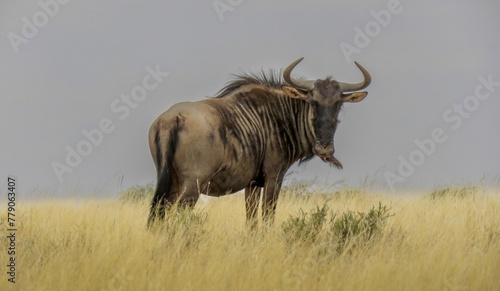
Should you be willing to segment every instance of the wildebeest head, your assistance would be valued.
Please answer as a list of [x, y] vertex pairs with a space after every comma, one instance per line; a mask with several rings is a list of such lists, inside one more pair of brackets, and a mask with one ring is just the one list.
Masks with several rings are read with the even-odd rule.
[[314, 80], [293, 79], [290, 74], [294, 67], [304, 58], [301, 58], [291, 64], [284, 70], [283, 75], [284, 79], [291, 87], [287, 86], [283, 86], [283, 90], [292, 97], [306, 100], [310, 106], [309, 121], [313, 128], [315, 139], [315, 143], [313, 147], [313, 152], [322, 159], [329, 162], [338, 167], [342, 167], [339, 161], [335, 159], [333, 155], [335, 151], [333, 139], [337, 126], [339, 122], [338, 117], [341, 107], [344, 102], [358, 102], [362, 100], [367, 96], [367, 92], [354, 92], [365, 88], [371, 83], [371, 78], [369, 74], [362, 66], [355, 62], [356, 66], [360, 69], [364, 77], [362, 82], [354, 84], [339, 82], [330, 78]]

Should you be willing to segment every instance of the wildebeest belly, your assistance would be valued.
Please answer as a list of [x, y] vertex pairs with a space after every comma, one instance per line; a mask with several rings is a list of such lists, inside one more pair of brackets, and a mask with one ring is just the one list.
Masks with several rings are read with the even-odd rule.
[[205, 186], [202, 192], [206, 195], [213, 196], [221, 196], [229, 194], [234, 193], [241, 190], [250, 185], [251, 181], [256, 181], [255, 171], [252, 171], [252, 169], [248, 169], [248, 171], [241, 171], [241, 169], [234, 169], [231, 167], [227, 167], [217, 172], [210, 180]]

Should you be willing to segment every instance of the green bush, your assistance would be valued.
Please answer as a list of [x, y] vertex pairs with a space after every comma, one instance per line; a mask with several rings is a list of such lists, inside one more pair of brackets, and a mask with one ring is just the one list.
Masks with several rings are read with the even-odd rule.
[[367, 212], [356, 212], [350, 211], [337, 215], [331, 211], [330, 216], [330, 220], [325, 230], [323, 226], [327, 220], [328, 210], [326, 203], [322, 207], [318, 207], [313, 211], [310, 214], [301, 210], [298, 216], [290, 216], [282, 225], [283, 232], [288, 243], [301, 244], [307, 245], [324, 242], [328, 248], [334, 246], [336, 253], [340, 254], [346, 250], [359, 245], [367, 245], [381, 230], [384, 226], [386, 221], [391, 215], [388, 208], [379, 202], [378, 207], [373, 207]]
[[459, 198], [464, 198], [469, 197], [475, 195], [479, 191], [478, 187], [474, 186], [466, 186], [462, 187], [452, 187], [434, 190], [430, 195], [431, 199], [441, 199], [446, 197]]
[[367, 213], [363, 212], [357, 212], [349, 211], [339, 216], [338, 219], [332, 219], [330, 226], [330, 233], [334, 238], [337, 243], [337, 252], [342, 253], [347, 246], [368, 243], [384, 226], [387, 218], [390, 217], [389, 210], [386, 206], [382, 206], [380, 202], [379, 203], [378, 208], [372, 207]]
[[335, 197], [339, 197], [354, 198], [361, 197], [366, 195], [366, 191], [364, 189], [350, 188], [346, 188], [335, 192], [333, 195]]
[[310, 215], [301, 209], [299, 216], [290, 216], [287, 221], [282, 224], [282, 228], [285, 234], [285, 238], [286, 238], [288, 242], [299, 242], [312, 243], [316, 241], [322, 229], [324, 223], [326, 219], [328, 212], [328, 207], [325, 203], [321, 208], [317, 207]]

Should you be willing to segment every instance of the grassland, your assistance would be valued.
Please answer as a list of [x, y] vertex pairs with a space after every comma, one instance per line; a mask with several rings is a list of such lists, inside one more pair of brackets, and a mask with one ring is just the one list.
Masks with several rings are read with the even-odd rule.
[[[8, 283], [6, 274], [7, 252], [4, 242], [0, 253], [1, 275], [0, 290], [309, 290], [500, 290], [500, 192], [476, 187], [468, 187], [417, 195], [388, 195], [357, 190], [346, 190], [335, 193], [304, 195], [298, 191], [287, 191], [280, 197], [275, 225], [269, 227], [260, 225], [259, 230], [252, 232], [245, 227], [243, 197], [240, 193], [198, 204], [194, 213], [181, 212], [170, 216], [164, 226], [154, 231], [147, 231], [146, 224], [148, 201], [144, 199], [106, 200], [22, 201], [18, 206], [18, 272], [15, 284]], [[1, 211], [1, 220], [5, 220], [6, 214]]]

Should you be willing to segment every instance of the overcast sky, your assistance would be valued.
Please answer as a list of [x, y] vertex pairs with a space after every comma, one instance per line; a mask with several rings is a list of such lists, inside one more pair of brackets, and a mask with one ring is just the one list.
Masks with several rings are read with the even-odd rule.
[[[156, 117], [176, 102], [198, 100], [214, 94], [236, 73], [271, 68], [280, 69], [300, 57], [306, 57], [293, 73], [315, 79], [331, 75], [340, 81], [357, 82], [363, 77], [351, 61], [358, 61], [372, 74], [373, 82], [368, 88], [369, 96], [361, 103], [345, 105], [335, 138], [336, 156], [344, 165], [342, 172], [316, 159], [300, 167], [294, 166], [287, 181], [316, 179], [317, 183], [324, 183], [353, 186], [359, 185], [367, 178], [381, 185], [427, 188], [454, 183], [479, 181], [482, 176], [496, 177], [500, 176], [500, 36], [500, 2], [494, 0], [470, 1], [363, 1], [369, 5], [351, 1], [252, 1], [246, 0], [192, 1], [71, 1], [66, 4], [48, 0], [36, 1], [3, 1], [0, 5], [0, 40], [1, 135], [0, 173], [3, 181], [9, 173], [17, 176], [24, 192], [34, 191], [69, 195], [97, 192], [112, 193], [132, 185], [155, 182], [156, 174], [147, 143], [148, 128]], [[79, 148], [87, 155], [67, 163], [68, 152]], [[121, 94], [138, 96], [140, 101], [125, 102]], [[83, 131], [94, 133], [94, 140], [88, 137]], [[102, 138], [94, 132], [101, 126]]]

